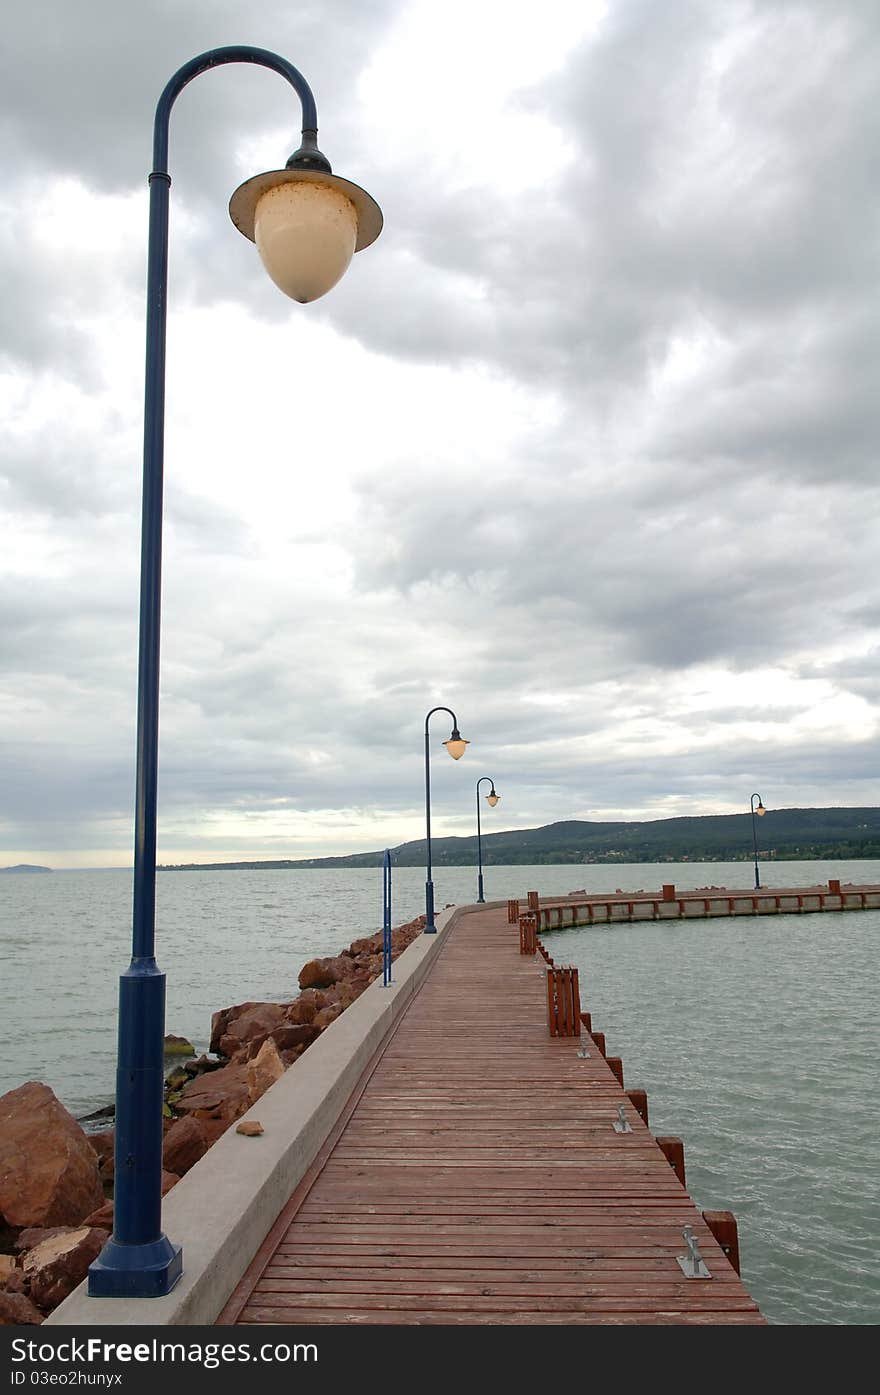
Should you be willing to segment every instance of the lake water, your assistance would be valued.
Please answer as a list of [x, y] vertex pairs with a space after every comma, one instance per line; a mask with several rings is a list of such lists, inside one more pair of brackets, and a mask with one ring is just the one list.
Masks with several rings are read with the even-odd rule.
[[[880, 1102], [877, 1062], [878, 945], [880, 911], [578, 928], [542, 936], [557, 962], [579, 966], [582, 1004], [624, 1064], [626, 1084], [647, 1089], [651, 1129], [683, 1138], [689, 1191], [702, 1209], [731, 1209], [738, 1219], [744, 1281], [771, 1323], [868, 1325], [880, 1321], [880, 1184], [877, 1143]], [[0, 1095], [27, 1080], [44, 1080], [75, 1115], [113, 1101], [118, 979], [130, 957], [131, 872], [113, 871], [0, 876]], [[298, 970], [309, 957], [332, 954], [381, 925], [381, 871], [368, 869], [159, 873], [156, 960], [167, 976], [166, 1031], [188, 1036], [199, 1051], [207, 1048], [213, 1011], [249, 999], [285, 1000], [296, 995]], [[653, 890], [670, 880], [683, 889], [711, 885], [750, 888], [752, 867], [744, 863], [485, 868], [485, 892], [488, 899], [573, 891]], [[828, 881], [877, 882], [877, 862], [767, 864], [765, 885], [792, 886]], [[394, 869], [394, 924], [410, 919], [423, 909], [424, 872], [417, 868]], [[473, 901], [476, 881], [470, 868], [435, 868], [436, 905]]]

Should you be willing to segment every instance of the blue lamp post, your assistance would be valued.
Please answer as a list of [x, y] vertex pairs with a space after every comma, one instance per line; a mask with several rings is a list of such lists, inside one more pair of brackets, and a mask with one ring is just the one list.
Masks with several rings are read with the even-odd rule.
[[[755, 888], [760, 889], [759, 869], [756, 828], [756, 816], [763, 816], [766, 812], [759, 794], [753, 793], [750, 798], [750, 802], [752, 821], [754, 860]], [[759, 801], [756, 807], [755, 800]]]
[[182, 1273], [182, 1252], [161, 1231], [162, 1112], [165, 975], [159, 971], [154, 955], [158, 757], [159, 660], [168, 232], [170, 178], [167, 170], [170, 112], [175, 99], [190, 81], [207, 70], [232, 62], [256, 63], [280, 73], [296, 90], [302, 109], [302, 143], [283, 169], [256, 176], [240, 187], [229, 202], [234, 225], [255, 243], [269, 276], [286, 294], [305, 304], [330, 289], [344, 273], [354, 252], [372, 243], [382, 229], [382, 212], [366, 192], [334, 174], [318, 147], [315, 99], [305, 79], [287, 60], [263, 49], [236, 46], [214, 49], [188, 61], [168, 82], [156, 106], [150, 194], [147, 294], [145, 397], [132, 959], [120, 980], [116, 1106], [114, 1232], [89, 1270], [88, 1293], [100, 1297], [160, 1297], [170, 1292]]
[[480, 803], [480, 785], [484, 782], [489, 782], [491, 786], [489, 794], [485, 796], [487, 802], [491, 807], [495, 807], [501, 798], [496, 792], [493, 780], [489, 777], [480, 777], [476, 783], [477, 844], [478, 858], [478, 903], [484, 903], [485, 899], [484, 894], [482, 863]]
[[443, 711], [451, 716], [453, 725], [450, 737], [443, 744], [453, 759], [460, 759], [469, 742], [461, 737], [458, 727], [457, 718], [450, 708], [443, 707], [435, 707], [428, 712], [425, 721], [424, 746], [425, 754], [426, 824], [427, 848], [426, 889], [426, 916], [425, 933], [436, 933], [436, 926], [434, 918], [434, 898], [432, 876], [431, 841], [430, 777], [429, 722], [431, 716], [438, 711]]

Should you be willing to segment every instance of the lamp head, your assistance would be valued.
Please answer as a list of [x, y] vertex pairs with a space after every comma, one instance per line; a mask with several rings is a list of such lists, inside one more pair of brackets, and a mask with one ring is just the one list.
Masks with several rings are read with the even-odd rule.
[[759, 802], [754, 811], [758, 816], [763, 816], [766, 812], [765, 808], [761, 802]]
[[454, 727], [449, 739], [443, 743], [452, 758], [458, 760], [464, 753], [466, 747], [469, 742], [461, 737], [458, 727]]
[[362, 188], [331, 173], [330, 164], [317, 148], [315, 133], [305, 132], [302, 147], [291, 157], [284, 169], [257, 175], [242, 184], [233, 194], [229, 206], [230, 218], [242, 234], [255, 242], [266, 271], [281, 291], [301, 303], [308, 303], [325, 294], [342, 278], [354, 253], [373, 243], [383, 228], [383, 217], [378, 205]]
[[500, 799], [493, 786], [493, 788], [490, 793], [486, 796], [486, 800], [490, 807], [495, 807]]

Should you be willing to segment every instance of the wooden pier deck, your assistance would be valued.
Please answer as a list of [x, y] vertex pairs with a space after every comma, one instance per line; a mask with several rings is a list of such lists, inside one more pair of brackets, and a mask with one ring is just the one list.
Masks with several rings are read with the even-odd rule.
[[[424, 985], [369, 1066], [336, 1127], [216, 1321], [220, 1324], [760, 1324], [766, 1322], [591, 1036], [552, 1038], [548, 1032], [546, 967], [540, 956], [520, 954], [519, 930], [499, 908], [464, 915], [452, 928]], [[689, 1279], [678, 1266], [684, 1225], [693, 1226], [712, 1279]], [[622, 1104], [633, 1132], [617, 1134], [612, 1127]]]

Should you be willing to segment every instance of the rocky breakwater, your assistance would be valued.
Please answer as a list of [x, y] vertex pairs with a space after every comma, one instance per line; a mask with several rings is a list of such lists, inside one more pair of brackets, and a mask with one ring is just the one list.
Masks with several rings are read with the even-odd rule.
[[[114, 1130], [87, 1134], [46, 1085], [31, 1081], [0, 1097], [0, 1325], [36, 1325], [81, 1282], [112, 1231]], [[282, 1002], [244, 1002], [213, 1014], [209, 1054], [177, 1066], [166, 1076], [162, 1190], [165, 1194], [307, 1049], [312, 1042], [382, 973], [382, 932], [354, 941], [336, 957], [311, 960], [300, 970], [298, 996]], [[424, 916], [392, 931], [392, 958], [397, 958], [424, 928]]]

